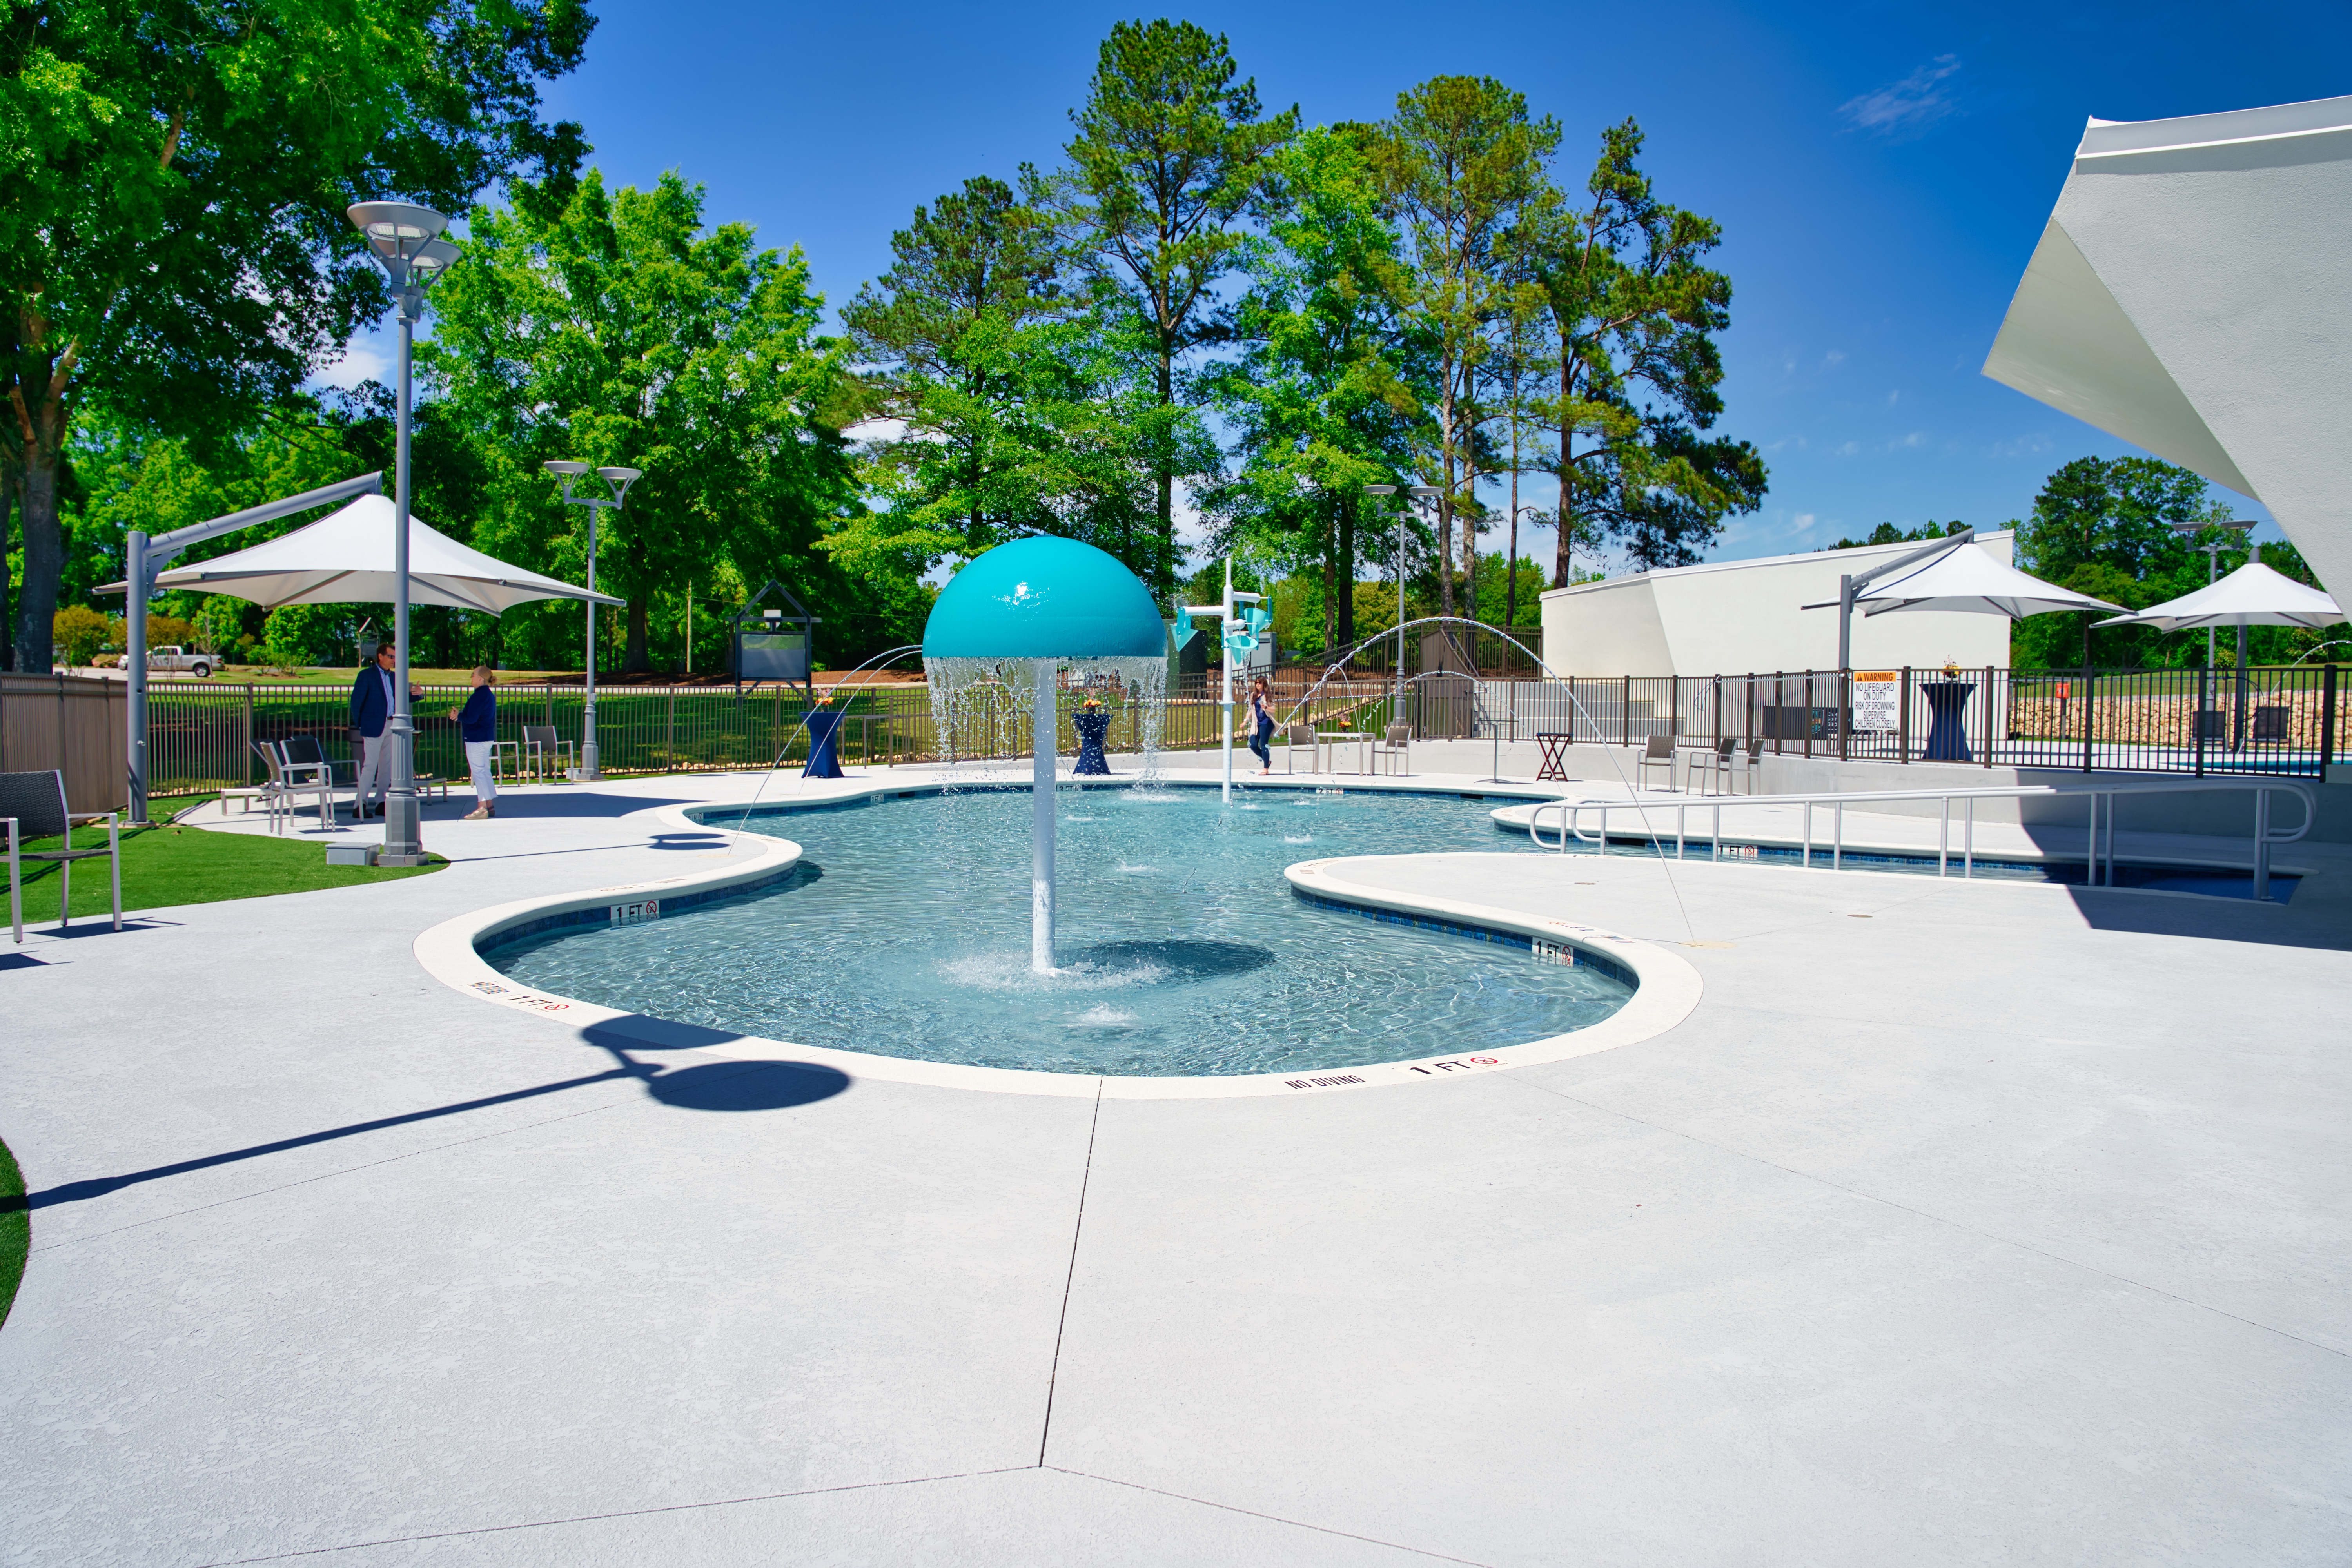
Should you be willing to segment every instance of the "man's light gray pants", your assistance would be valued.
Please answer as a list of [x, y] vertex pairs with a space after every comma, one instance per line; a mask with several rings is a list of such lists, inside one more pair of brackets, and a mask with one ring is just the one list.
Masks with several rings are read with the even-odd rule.
[[388, 789], [392, 769], [389, 742], [391, 738], [388, 729], [383, 734], [362, 738], [362, 756], [357, 774], [354, 800], [355, 816], [366, 807], [373, 790], [376, 805], [382, 805]]

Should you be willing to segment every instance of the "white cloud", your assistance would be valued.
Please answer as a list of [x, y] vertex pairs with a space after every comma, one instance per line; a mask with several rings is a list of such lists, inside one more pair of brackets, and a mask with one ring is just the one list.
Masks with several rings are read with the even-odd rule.
[[1899, 390], [1889, 392], [1887, 398], [1888, 405], [1892, 406], [1895, 405], [1899, 399]]
[[379, 341], [374, 333], [352, 339], [333, 362], [325, 367], [312, 379], [316, 384], [349, 390], [372, 380], [390, 384], [396, 371], [396, 348]]
[[1862, 450], [1857, 441], [1849, 439], [1832, 449], [1832, 455], [1848, 457], [1856, 455]]
[[1961, 68], [1961, 62], [1956, 55], [1940, 55], [1902, 79], [1853, 99], [1840, 106], [1839, 112], [1855, 128], [1892, 137], [1913, 134], [1957, 110], [1957, 105], [1941, 85]]
[[1842, 351], [1832, 349], [1826, 352], [1823, 357], [1825, 366], [1832, 367], [1840, 363], [1846, 358], [1846, 354]]

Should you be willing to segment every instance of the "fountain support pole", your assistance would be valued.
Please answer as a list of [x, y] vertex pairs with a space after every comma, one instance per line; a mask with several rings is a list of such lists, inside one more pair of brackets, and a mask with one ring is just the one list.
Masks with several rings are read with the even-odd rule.
[[1032, 966], [1034, 973], [1047, 973], [1055, 969], [1054, 933], [1055, 803], [1055, 796], [1057, 742], [1057, 660], [1041, 657], [1033, 661], [1034, 686], [1033, 718], [1033, 857]]

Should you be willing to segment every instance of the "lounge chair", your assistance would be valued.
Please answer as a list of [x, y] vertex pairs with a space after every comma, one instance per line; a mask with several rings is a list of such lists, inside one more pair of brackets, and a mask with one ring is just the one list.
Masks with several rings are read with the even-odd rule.
[[[121, 895], [118, 812], [69, 813], [61, 772], [0, 773], [0, 821], [5, 819], [12, 921], [16, 942], [24, 942], [21, 860], [53, 861], [61, 865], [60, 931], [69, 927], [71, 863], [79, 859], [106, 857], [111, 865], [113, 930], [121, 930]], [[107, 847], [74, 848], [68, 834], [73, 825], [100, 821], [108, 824]], [[62, 841], [55, 850], [24, 850], [24, 840], [58, 837]]]

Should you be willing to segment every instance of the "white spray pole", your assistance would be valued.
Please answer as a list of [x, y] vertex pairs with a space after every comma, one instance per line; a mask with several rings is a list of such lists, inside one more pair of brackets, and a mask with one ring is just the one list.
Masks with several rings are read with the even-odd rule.
[[1057, 744], [1057, 699], [1056, 659], [1042, 657], [1034, 661], [1034, 687], [1033, 719], [1033, 858], [1032, 969], [1037, 973], [1050, 973], [1055, 968], [1054, 934], [1055, 909], [1055, 767]]
[[1232, 562], [1229, 556], [1225, 563], [1223, 595], [1220, 605], [1221, 638], [1223, 762], [1222, 800], [1229, 805], [1232, 796], [1234, 770], [1234, 745], [1233, 651], [1230, 634], [1235, 609], [1233, 584]]

